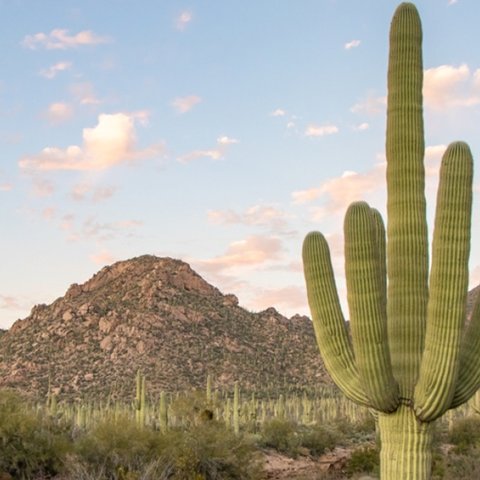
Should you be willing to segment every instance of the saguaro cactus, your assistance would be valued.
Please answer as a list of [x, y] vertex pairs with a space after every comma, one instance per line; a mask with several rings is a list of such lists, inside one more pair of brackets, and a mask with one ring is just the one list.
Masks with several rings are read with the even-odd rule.
[[424, 186], [424, 146], [422, 100], [423, 69], [421, 47], [422, 37], [421, 24], [415, 5], [403, 2], [396, 10], [391, 25], [388, 76], [387, 139], [387, 236], [380, 214], [364, 202], [356, 202], [347, 209], [344, 226], [346, 272], [351, 331], [351, 341], [346, 327], [335, 284], [328, 246], [321, 232], [307, 234], [303, 248], [304, 267], [308, 297], [318, 344], [326, 366], [333, 379], [348, 398], [378, 411], [378, 423], [381, 439], [381, 478], [385, 480], [429, 479], [431, 468], [432, 425], [439, 416], [469, 399], [480, 386], [480, 301], [477, 302], [469, 322], [465, 321], [470, 239], [473, 163], [469, 147], [464, 142], [455, 142], [448, 147], [442, 160], [435, 218], [430, 273]]

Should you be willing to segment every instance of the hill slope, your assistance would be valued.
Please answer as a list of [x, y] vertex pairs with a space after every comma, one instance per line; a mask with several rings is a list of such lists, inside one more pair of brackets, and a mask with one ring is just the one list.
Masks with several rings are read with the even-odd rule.
[[146, 375], [149, 392], [156, 394], [161, 390], [173, 391], [205, 386], [207, 374], [213, 375], [214, 386], [231, 388], [235, 381], [239, 381], [243, 389], [278, 390], [287, 385], [314, 386], [328, 381], [316, 344], [311, 321], [305, 317], [285, 318], [272, 308], [259, 313], [251, 313], [240, 307], [235, 295], [225, 295], [204, 280], [182, 261], [151, 256], [142, 256], [104, 268], [83, 285], [73, 284], [63, 297], [48, 305], [37, 305], [28, 318], [18, 321], [0, 337], [0, 386], [11, 386], [41, 397], [45, 395], [49, 386], [63, 397], [96, 397], [111, 394], [125, 399], [133, 395], [135, 373], [139, 369]]

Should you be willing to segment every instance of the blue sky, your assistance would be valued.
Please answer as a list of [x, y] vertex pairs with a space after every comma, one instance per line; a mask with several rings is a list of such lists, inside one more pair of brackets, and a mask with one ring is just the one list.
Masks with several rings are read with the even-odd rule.
[[[64, 293], [71, 283], [83, 283], [106, 264], [144, 254], [181, 258], [222, 291], [238, 295], [241, 304], [254, 312], [273, 305], [285, 315], [308, 314], [300, 256], [302, 240], [309, 230], [322, 230], [330, 240], [341, 294], [344, 298], [342, 226], [344, 212], [351, 201], [363, 199], [385, 212], [384, 151], [386, 72], [389, 22], [398, 2], [373, 0], [272, 0], [246, 1], [46, 0], [0, 0], [0, 46], [2, 53], [0, 76], [0, 216], [1, 224], [0, 327], [7, 328], [38, 303], [49, 303]], [[467, 140], [476, 158], [480, 149], [480, 30], [480, 3], [475, 0], [426, 0], [415, 2], [422, 16], [424, 35], [426, 164], [429, 217], [433, 216], [437, 169], [442, 152], [451, 140]], [[470, 285], [480, 284], [479, 212], [478, 197], [475, 203]]]

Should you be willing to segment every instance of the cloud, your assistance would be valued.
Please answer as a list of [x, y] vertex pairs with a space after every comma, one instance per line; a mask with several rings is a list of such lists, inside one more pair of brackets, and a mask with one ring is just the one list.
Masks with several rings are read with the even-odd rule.
[[311, 124], [306, 128], [305, 132], [305, 136], [310, 137], [318, 137], [335, 134], [339, 132], [339, 130], [337, 126], [329, 124], [329, 125], [318, 126], [318, 125]]
[[13, 184], [6, 182], [4, 183], [0, 183], [0, 192], [7, 192], [12, 190], [13, 188]]
[[46, 115], [49, 120], [54, 123], [59, 123], [65, 121], [69, 119], [73, 116], [73, 110], [72, 106], [66, 103], [62, 102], [57, 102], [50, 105], [47, 110]]
[[367, 122], [364, 122], [360, 124], [353, 127], [354, 130], [357, 131], [363, 131], [368, 130], [370, 126], [369, 125]]
[[175, 21], [175, 25], [177, 30], [184, 31], [188, 25], [193, 19], [193, 14], [190, 10], [186, 10], [181, 12]]
[[354, 105], [350, 109], [352, 113], [365, 113], [371, 115], [375, 115], [386, 112], [387, 99], [386, 96], [376, 96], [370, 93], [367, 97]]
[[87, 82], [83, 83], [78, 83], [74, 84], [69, 88], [72, 94], [76, 100], [78, 102], [82, 105], [97, 105], [103, 102], [96, 97], [94, 91], [94, 86], [90, 83]]
[[458, 0], [448, 0], [448, 5], [450, 6], [455, 4], [458, 3]]
[[224, 158], [226, 152], [229, 146], [240, 142], [236, 139], [225, 136], [221, 136], [217, 138], [217, 148], [195, 150], [188, 153], [177, 158], [180, 163], [188, 163], [195, 160], [202, 158], [209, 158], [213, 160], [219, 160]]
[[53, 183], [49, 180], [41, 177], [33, 177], [33, 194], [37, 197], [47, 197], [52, 195], [55, 191], [55, 187]]
[[55, 78], [57, 74], [63, 71], [69, 70], [72, 66], [72, 62], [60, 62], [53, 65], [46, 69], [42, 69], [39, 73], [42, 77], [49, 79], [51, 79]]
[[1, 295], [0, 293], [0, 309], [18, 309], [22, 308], [22, 306], [17, 298], [7, 295]]
[[86, 183], [79, 183], [73, 187], [71, 192], [71, 196], [75, 201], [79, 201], [90, 200], [95, 203], [111, 198], [114, 194], [116, 190], [116, 187], [95, 187], [90, 184]]
[[318, 187], [292, 193], [293, 202], [298, 204], [307, 203], [320, 198], [325, 198], [325, 203], [316, 212], [317, 219], [326, 215], [333, 215], [340, 212], [344, 212], [348, 206], [354, 201], [365, 200], [366, 196], [382, 188], [385, 184], [385, 163], [381, 163], [376, 165], [373, 169], [364, 173], [359, 173], [351, 171], [346, 171], [339, 177], [333, 178], [328, 180]]
[[208, 213], [208, 219], [211, 223], [223, 225], [232, 225], [239, 224], [249, 226], [255, 226], [266, 227], [276, 232], [284, 231], [288, 226], [287, 222], [288, 216], [284, 211], [269, 205], [255, 205], [240, 213], [230, 210], [210, 210]]
[[220, 145], [228, 145], [235, 144], [239, 143], [237, 139], [231, 138], [227, 136], [222, 136], [218, 138], [217, 139], [217, 143]]
[[196, 105], [202, 101], [201, 97], [194, 95], [190, 95], [188, 96], [175, 98], [171, 103], [173, 107], [177, 112], [177, 113], [181, 114], [185, 113], [189, 111]]
[[92, 262], [98, 265], [99, 265], [103, 266], [112, 264], [116, 259], [111, 253], [105, 250], [103, 250], [97, 253], [93, 254], [92, 253], [89, 257]]
[[162, 151], [163, 147], [158, 145], [141, 150], [137, 148], [135, 125], [136, 114], [117, 113], [113, 114], [100, 114], [96, 127], [83, 129], [82, 140], [82, 146], [72, 145], [64, 149], [56, 147], [46, 147], [39, 154], [22, 158], [19, 162], [20, 168], [25, 171], [44, 171], [67, 170], [77, 171], [104, 170], [119, 164], [156, 156]]
[[62, 215], [59, 226], [66, 234], [69, 241], [90, 240], [100, 241], [98, 242], [108, 241], [120, 237], [131, 237], [135, 235], [135, 231], [143, 225], [143, 221], [133, 220], [122, 220], [110, 222], [100, 222], [94, 217], [90, 217], [78, 223], [76, 216], [71, 213]]
[[478, 69], [472, 74], [468, 65], [464, 64], [457, 67], [449, 65], [443, 65], [425, 70], [424, 77], [423, 93], [426, 106], [435, 109], [443, 109], [451, 107], [469, 107], [480, 103], [480, 69]]
[[284, 116], [286, 115], [286, 111], [282, 109], [278, 108], [270, 113], [271, 116], [277, 117]]
[[252, 301], [249, 302], [252, 308], [256, 310], [263, 310], [272, 306], [281, 312], [285, 310], [294, 311], [303, 311], [307, 310], [307, 297], [305, 288], [293, 285], [275, 289], [264, 289], [259, 292]]
[[202, 266], [202, 268], [211, 272], [221, 272], [241, 267], [256, 267], [270, 261], [280, 259], [283, 249], [281, 241], [275, 237], [251, 236], [246, 239], [234, 242], [229, 245], [225, 254], [208, 260], [197, 260], [196, 263]]
[[357, 48], [361, 43], [361, 41], [357, 39], [344, 44], [344, 48], [347, 50], [349, 50], [353, 48]]
[[223, 152], [219, 149], [212, 149], [208, 150], [195, 150], [178, 158], [179, 163], [188, 163], [195, 160], [202, 158], [210, 158], [213, 160], [220, 160], [223, 156]]
[[33, 35], [27, 35], [22, 42], [23, 47], [33, 50], [40, 48], [44, 48], [48, 50], [64, 50], [77, 47], [91, 45], [106, 43], [110, 41], [107, 37], [103, 37], [96, 34], [91, 31], [82, 31], [74, 35], [70, 35], [68, 30], [64, 29], [54, 29], [48, 34], [40, 32]]

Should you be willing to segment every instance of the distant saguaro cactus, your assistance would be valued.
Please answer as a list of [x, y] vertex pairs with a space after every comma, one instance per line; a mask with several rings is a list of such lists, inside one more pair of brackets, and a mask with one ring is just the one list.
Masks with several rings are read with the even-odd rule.
[[313, 232], [307, 235], [303, 248], [304, 268], [309, 302], [319, 348], [329, 373], [348, 398], [378, 411], [378, 426], [381, 438], [381, 479], [386, 480], [429, 479], [431, 474], [432, 427], [435, 420], [446, 412], [468, 400], [480, 386], [480, 301], [476, 303], [470, 322], [466, 325], [466, 299], [468, 288], [468, 261], [470, 246], [473, 162], [469, 147], [464, 142], [455, 142], [448, 147], [442, 159], [432, 246], [432, 264], [429, 272], [429, 260], [426, 216], [422, 95], [423, 72], [421, 46], [422, 32], [418, 12], [413, 4], [403, 3], [396, 10], [391, 25], [388, 76], [387, 139], [387, 240], [381, 215], [364, 202], [353, 203], [347, 210], [344, 226], [345, 246], [345, 262], [351, 329], [351, 342], [347, 331], [335, 284], [328, 245], [321, 233]]

